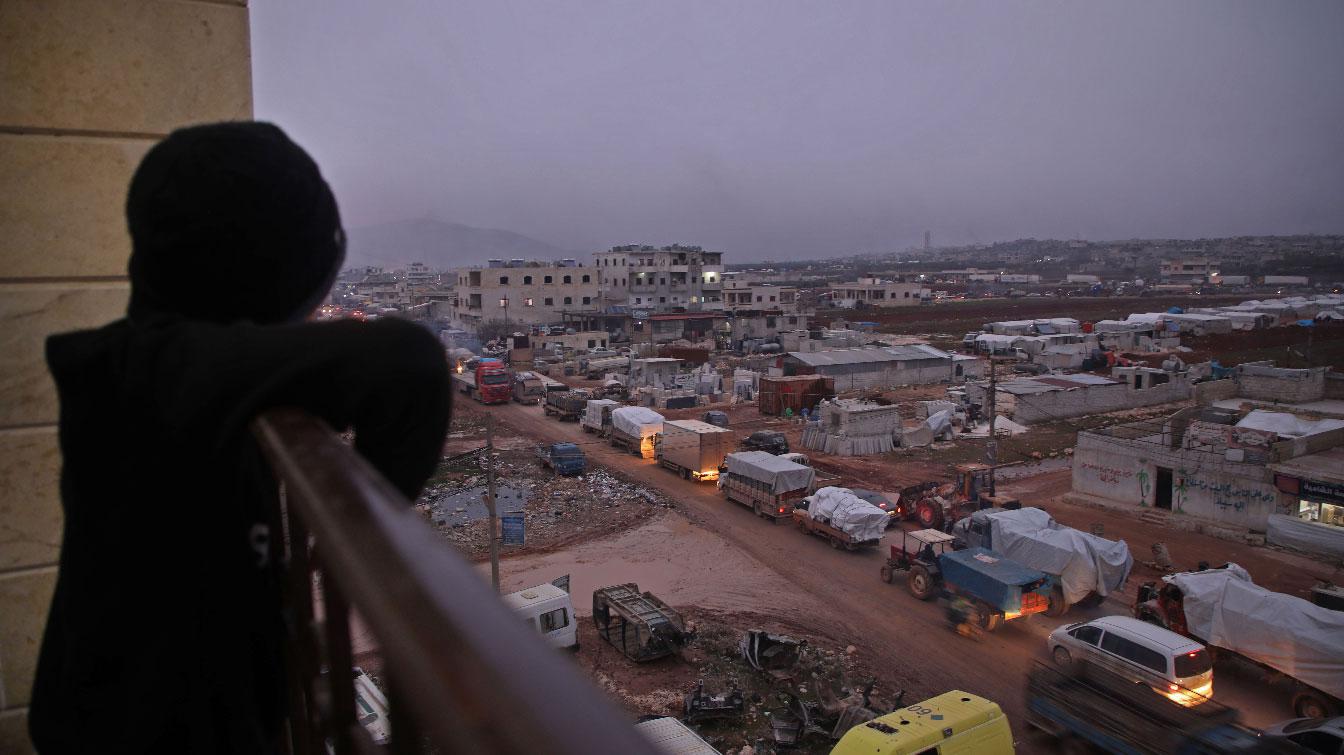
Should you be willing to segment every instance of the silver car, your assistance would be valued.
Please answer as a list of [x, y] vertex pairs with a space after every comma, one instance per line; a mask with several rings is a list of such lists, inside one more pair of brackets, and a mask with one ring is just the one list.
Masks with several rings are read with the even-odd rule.
[[1070, 666], [1075, 660], [1086, 659], [1123, 677], [1147, 685], [1157, 692], [1182, 705], [1193, 706], [1205, 702], [1213, 693], [1212, 659], [1204, 645], [1169, 630], [1126, 616], [1109, 616], [1090, 621], [1061, 626], [1048, 636], [1048, 649], [1055, 663], [1061, 666]]
[[1262, 736], [1288, 740], [1312, 752], [1334, 755], [1344, 755], [1344, 717], [1328, 718], [1299, 718], [1279, 723], [1266, 728], [1262, 732]]

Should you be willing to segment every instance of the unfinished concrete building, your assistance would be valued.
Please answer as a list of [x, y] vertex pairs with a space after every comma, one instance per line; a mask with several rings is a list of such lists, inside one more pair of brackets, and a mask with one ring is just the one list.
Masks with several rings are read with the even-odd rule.
[[801, 442], [807, 448], [831, 454], [846, 456], [878, 454], [892, 451], [895, 446], [894, 438], [900, 435], [902, 425], [898, 407], [894, 405], [884, 405], [856, 399], [839, 399], [822, 402], [818, 407], [817, 420], [806, 423]]
[[[997, 382], [996, 409], [998, 413], [1024, 425], [1187, 400], [1192, 397], [1192, 386], [1186, 374], [1144, 367], [1115, 367], [1111, 379], [1088, 373], [1028, 377], [1014, 377]], [[988, 408], [989, 382], [980, 381], [967, 385], [967, 395], [970, 402]]]
[[782, 360], [784, 373], [788, 375], [815, 374], [834, 378], [836, 391], [948, 382], [958, 382], [979, 373], [980, 360], [968, 357], [956, 358], [951, 354], [925, 344], [853, 348], [811, 352], [790, 352]]

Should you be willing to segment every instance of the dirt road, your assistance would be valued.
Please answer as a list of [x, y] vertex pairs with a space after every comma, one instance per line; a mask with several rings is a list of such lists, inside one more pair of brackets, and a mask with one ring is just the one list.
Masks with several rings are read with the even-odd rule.
[[[770, 524], [718, 496], [713, 485], [689, 483], [650, 462], [616, 451], [573, 424], [544, 418], [540, 408], [508, 405], [489, 409], [505, 427], [536, 440], [577, 442], [584, 448], [590, 463], [612, 468], [674, 497], [692, 528], [694, 547], [679, 548], [678, 524], [658, 524], [665, 529], [639, 535], [640, 530], [602, 542], [578, 544], [565, 552], [591, 565], [611, 557], [641, 562], [638, 570], [646, 573], [651, 566], [673, 572], [686, 569], [697, 589], [671, 599], [712, 600], [716, 608], [728, 608], [734, 593], [746, 589], [743, 609], [760, 611], [763, 596], [785, 622], [857, 647], [871, 668], [884, 669], [888, 683], [909, 690], [908, 699], [920, 699], [955, 687], [996, 700], [1010, 716], [1019, 739], [1025, 739], [1023, 686], [1032, 661], [1045, 658], [1045, 637], [1058, 623], [1042, 615], [1012, 622], [979, 643], [950, 634], [938, 605], [914, 600], [901, 585], [884, 585], [877, 575], [886, 552], [870, 551], [853, 553], [835, 550], [819, 539], [806, 537], [791, 526]], [[1285, 701], [1261, 699], [1253, 684], [1232, 679], [1218, 685], [1218, 697], [1243, 710], [1249, 723], [1262, 725], [1291, 716]], [[524, 557], [506, 562], [505, 573], [535, 575], [568, 565], [563, 556], [548, 553], [540, 563]], [[1126, 611], [1126, 604], [1119, 599], [1087, 612], [1074, 609], [1066, 619], [1073, 621]], [[1025, 751], [1048, 751], [1045, 744], [1025, 742]], [[734, 553], [720, 563], [706, 552]], [[472, 405], [466, 411], [481, 412], [487, 409]]]

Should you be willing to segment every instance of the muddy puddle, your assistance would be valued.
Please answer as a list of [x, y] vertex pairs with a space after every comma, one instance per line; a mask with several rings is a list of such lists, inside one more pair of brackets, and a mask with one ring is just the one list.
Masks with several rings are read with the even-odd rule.
[[[486, 486], [477, 486], [442, 496], [430, 504], [431, 520], [438, 526], [461, 526], [473, 521], [485, 519], [489, 514], [485, 502]], [[527, 492], [507, 485], [497, 485], [497, 514], [524, 512]]]

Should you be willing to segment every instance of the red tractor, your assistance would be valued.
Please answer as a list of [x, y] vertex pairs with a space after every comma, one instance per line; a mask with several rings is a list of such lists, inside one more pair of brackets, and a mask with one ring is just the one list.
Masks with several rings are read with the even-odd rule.
[[977, 510], [989, 508], [1017, 509], [1021, 506], [1020, 501], [1014, 497], [1002, 494], [991, 495], [991, 476], [995, 468], [985, 464], [971, 463], [956, 466], [956, 480], [940, 487], [931, 494], [921, 499], [915, 507], [914, 515], [922, 527], [928, 529], [944, 530], [956, 521]]

